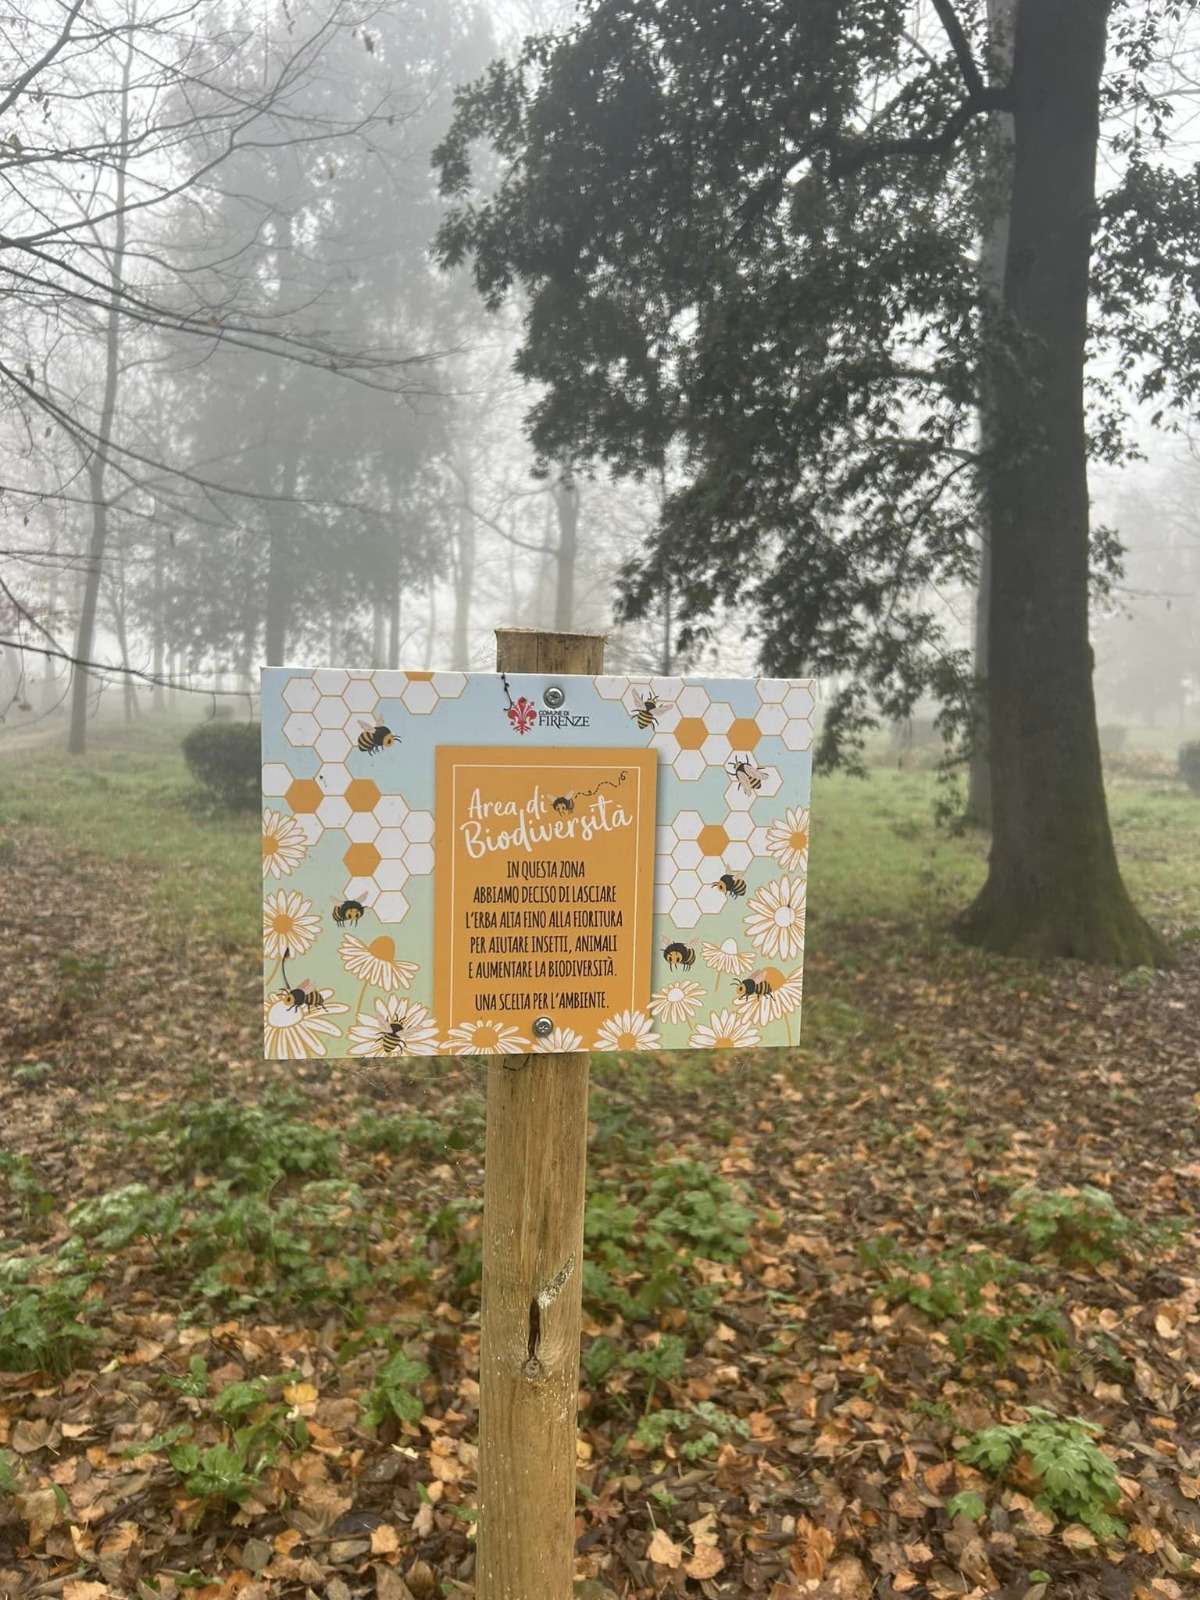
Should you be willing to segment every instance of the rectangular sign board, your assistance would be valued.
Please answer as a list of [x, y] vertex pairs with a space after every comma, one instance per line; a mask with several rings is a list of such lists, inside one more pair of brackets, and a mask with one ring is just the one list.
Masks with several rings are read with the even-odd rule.
[[551, 676], [273, 668], [263, 670], [264, 1044], [268, 1059], [594, 1051], [758, 1048], [797, 1041], [802, 986], [813, 695], [807, 681]]

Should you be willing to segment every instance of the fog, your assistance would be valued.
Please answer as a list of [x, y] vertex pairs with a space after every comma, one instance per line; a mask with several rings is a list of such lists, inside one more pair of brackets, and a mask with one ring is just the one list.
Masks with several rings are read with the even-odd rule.
[[[59, 43], [60, 11], [42, 3], [6, 33], [5, 187], [0, 200], [7, 334], [0, 372], [0, 710], [7, 728], [68, 718], [75, 660], [76, 723], [102, 704], [136, 718], [185, 690], [251, 693], [262, 662], [485, 669], [492, 665], [491, 628], [508, 625], [606, 630], [612, 670], [754, 671], [752, 617], [718, 613], [709, 644], [682, 656], [666, 573], [658, 612], [632, 624], [615, 618], [620, 567], [644, 545], [683, 463], [653, 479], [620, 481], [588, 462], [536, 461], [523, 428], [534, 395], [512, 369], [523, 317], [519, 292], [489, 311], [464, 270], [440, 271], [431, 249], [442, 212], [430, 156], [448, 128], [455, 89], [530, 30], [564, 24], [569, 8], [508, 3], [489, 11], [453, 0], [387, 7], [337, 0], [278, 9], [212, 5], [131, 7], [102, 0], [81, 38]], [[1200, 720], [1200, 459], [1181, 438], [1151, 441], [1143, 459], [1094, 475], [1095, 517], [1125, 545], [1124, 570], [1095, 601], [1096, 667], [1102, 722], [1179, 727]], [[973, 600], [968, 590], [940, 595], [952, 642], [968, 643]]]

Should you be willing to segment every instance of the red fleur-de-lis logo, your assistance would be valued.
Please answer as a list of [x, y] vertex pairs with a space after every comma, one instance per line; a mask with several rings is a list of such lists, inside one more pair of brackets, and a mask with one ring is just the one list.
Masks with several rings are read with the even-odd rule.
[[535, 704], [525, 697], [521, 697], [508, 707], [506, 714], [510, 723], [517, 733], [523, 736], [533, 725], [536, 720], [537, 714]]

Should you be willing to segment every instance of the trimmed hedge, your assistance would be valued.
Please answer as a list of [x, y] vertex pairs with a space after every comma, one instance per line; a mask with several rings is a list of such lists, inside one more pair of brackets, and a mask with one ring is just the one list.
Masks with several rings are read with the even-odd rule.
[[203, 723], [189, 731], [182, 741], [182, 751], [190, 773], [216, 802], [228, 809], [251, 809], [259, 806], [260, 794], [261, 732], [259, 723], [211, 722]]

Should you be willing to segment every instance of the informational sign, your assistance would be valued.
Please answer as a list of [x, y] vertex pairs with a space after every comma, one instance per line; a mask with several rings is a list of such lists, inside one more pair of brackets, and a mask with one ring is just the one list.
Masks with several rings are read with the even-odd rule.
[[755, 1048], [796, 1042], [802, 987], [813, 697], [807, 681], [596, 678], [278, 668], [263, 672], [264, 1041], [267, 1058]]
[[524, 750], [443, 746], [436, 750], [435, 825], [435, 1014], [448, 1017], [505, 1020], [531, 1030], [539, 1017], [565, 1022], [586, 1038], [593, 1036], [615, 1012], [646, 1010], [650, 1000], [656, 757], [648, 750]]

